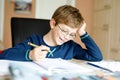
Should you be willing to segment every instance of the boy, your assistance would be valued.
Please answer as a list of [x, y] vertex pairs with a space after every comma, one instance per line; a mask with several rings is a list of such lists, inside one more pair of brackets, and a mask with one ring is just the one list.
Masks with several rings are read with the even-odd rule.
[[[55, 58], [70, 59], [74, 58], [76, 59], [92, 61], [98, 61], [102, 60], [102, 55], [100, 50], [96, 44], [91, 38], [85, 30], [86, 26], [86, 24], [83, 18], [78, 9], [69, 5], [64, 5], [60, 7], [59, 7], [54, 13], [50, 21], [50, 25], [51, 29], [46, 35], [33, 35], [28, 38], [24, 41], [16, 45], [15, 47], [7, 49], [8, 50], [3, 51], [3, 52], [0, 56], [1, 59], [5, 59], [23, 61], [31, 61], [33, 60], [38, 61], [42, 61], [40, 60], [46, 57], [47, 58]], [[85, 44], [86, 48], [87, 49], [84, 49], [78, 44], [73, 41], [73, 40], [76, 36], [76, 33], [78, 33], [83, 43]], [[34, 47], [32, 46], [35, 44], [38, 46]], [[33, 42], [34, 44], [32, 44]]]

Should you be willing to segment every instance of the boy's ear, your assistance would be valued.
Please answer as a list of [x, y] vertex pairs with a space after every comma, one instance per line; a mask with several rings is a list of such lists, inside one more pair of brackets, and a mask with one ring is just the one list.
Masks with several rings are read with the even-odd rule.
[[52, 30], [55, 26], [55, 22], [56, 23], [54, 19], [52, 18], [50, 21], [50, 26]]

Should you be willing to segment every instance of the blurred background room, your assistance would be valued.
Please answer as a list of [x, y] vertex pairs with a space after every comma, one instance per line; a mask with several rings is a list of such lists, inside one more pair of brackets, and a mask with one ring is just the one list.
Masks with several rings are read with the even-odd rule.
[[[14, 17], [34, 18], [37, 19], [50, 19], [55, 9], [60, 6], [65, 4], [72, 5], [78, 8], [82, 14], [87, 24], [87, 31], [92, 37], [101, 49], [103, 56], [105, 60], [120, 60], [120, 22], [120, 0], [0, 0], [0, 50], [3, 50], [12, 47], [11, 32], [11, 18]], [[80, 42], [78, 36], [75, 40], [76, 42], [80, 44], [84, 47], [84, 45]]]

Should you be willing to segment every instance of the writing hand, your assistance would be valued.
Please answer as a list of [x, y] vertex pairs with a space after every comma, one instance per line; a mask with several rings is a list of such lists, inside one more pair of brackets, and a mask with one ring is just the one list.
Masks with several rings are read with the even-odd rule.
[[42, 45], [37, 47], [36, 47], [32, 50], [30, 51], [29, 56], [30, 59], [36, 61], [40, 61], [45, 58], [48, 52], [49, 50], [50, 52], [50, 48], [46, 46]]

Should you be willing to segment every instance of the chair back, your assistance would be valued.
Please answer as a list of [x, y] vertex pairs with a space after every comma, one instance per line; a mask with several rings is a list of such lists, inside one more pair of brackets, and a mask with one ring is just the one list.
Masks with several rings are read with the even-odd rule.
[[16, 17], [12, 17], [11, 20], [11, 28], [12, 42], [12, 47], [16, 44], [24, 40], [28, 37], [32, 35], [33, 34], [38, 34], [45, 35], [48, 31], [49, 33], [50, 28], [49, 21], [51, 20], [42, 19], [28, 18], [22, 18]]

